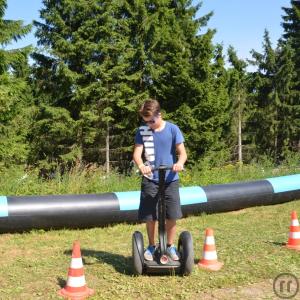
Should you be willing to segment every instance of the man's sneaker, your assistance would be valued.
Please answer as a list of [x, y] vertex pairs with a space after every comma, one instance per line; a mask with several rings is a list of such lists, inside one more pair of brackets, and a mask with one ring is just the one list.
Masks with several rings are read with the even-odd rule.
[[153, 255], [155, 251], [156, 247], [152, 245], [149, 245], [146, 250], [145, 249], [144, 256], [145, 260], [149, 261], [153, 261]]
[[178, 261], [180, 258], [179, 254], [175, 246], [173, 245], [171, 245], [171, 246], [167, 248], [167, 253], [170, 258], [175, 261]]

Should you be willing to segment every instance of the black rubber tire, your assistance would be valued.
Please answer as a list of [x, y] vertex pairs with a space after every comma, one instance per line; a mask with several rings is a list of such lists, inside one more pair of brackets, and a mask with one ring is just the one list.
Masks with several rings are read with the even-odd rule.
[[185, 231], [180, 234], [178, 242], [178, 250], [180, 254], [181, 270], [181, 274], [186, 276], [187, 275], [191, 274], [194, 264], [194, 255], [193, 242], [191, 234], [187, 231]]
[[135, 275], [139, 275], [143, 274], [144, 266], [144, 245], [143, 236], [141, 232], [137, 231], [135, 231], [132, 237], [132, 252], [133, 268], [133, 272]]

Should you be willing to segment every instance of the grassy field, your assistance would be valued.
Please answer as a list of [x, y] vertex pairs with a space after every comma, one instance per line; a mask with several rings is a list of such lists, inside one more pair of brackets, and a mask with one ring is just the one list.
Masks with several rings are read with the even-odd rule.
[[[108, 177], [103, 169], [92, 166], [83, 169], [78, 166], [63, 176], [56, 174], [52, 180], [45, 180], [38, 177], [38, 173], [36, 169], [24, 171], [22, 167], [13, 167], [9, 169], [0, 169], [0, 195], [36, 195], [59, 194], [75, 194], [98, 193], [127, 191], [140, 189], [140, 177], [133, 171], [131, 176], [125, 176], [112, 172]], [[181, 180], [181, 186], [189, 186], [196, 185], [205, 186], [211, 184], [227, 183], [241, 181], [260, 179], [277, 176], [295, 174], [300, 172], [299, 167], [299, 161], [298, 161], [275, 168], [271, 165], [267, 164], [263, 166], [259, 165], [248, 165], [228, 164], [222, 167], [214, 168], [204, 167], [200, 169], [195, 168], [191, 169], [187, 168], [180, 176]]]
[[[201, 258], [204, 239], [204, 231], [206, 227], [214, 228], [218, 256], [219, 260], [224, 262], [224, 267], [218, 272], [207, 272], [195, 266], [193, 273], [188, 277], [172, 276], [144, 276], [136, 277], [132, 275], [131, 260], [131, 235], [136, 230], [140, 230], [145, 236], [144, 225], [130, 225], [122, 224], [110, 227], [81, 230], [33, 231], [29, 233], [19, 234], [1, 234], [0, 239], [0, 252], [2, 258], [0, 262], [0, 299], [58, 299], [57, 292], [65, 283], [70, 262], [73, 240], [80, 240], [86, 279], [88, 286], [96, 290], [96, 294], [90, 299], [201, 299], [200, 295], [207, 295], [220, 288], [225, 289], [220, 299], [243, 299], [235, 296], [231, 289], [272, 279], [280, 273], [290, 272], [300, 278], [300, 258], [299, 253], [282, 247], [288, 237], [291, 209], [300, 212], [300, 201], [295, 201], [279, 205], [244, 209], [240, 211], [210, 215], [192, 216], [178, 221], [178, 232], [185, 230], [191, 231], [194, 241], [195, 263]], [[274, 299], [271, 280], [261, 293], [264, 298], [242, 298], [245, 299]], [[229, 294], [224, 292], [229, 289]]]
[[[178, 221], [178, 233], [184, 230], [190, 231], [194, 240], [195, 264], [201, 259], [205, 228], [210, 227], [214, 229], [218, 257], [225, 265], [219, 272], [210, 272], [200, 269], [196, 264], [193, 273], [188, 277], [174, 276], [141, 276], [137, 277], [132, 274], [131, 259], [131, 236], [136, 229], [146, 235], [143, 224], [120, 224], [108, 227], [79, 230], [56, 230], [50, 231], [36, 230], [21, 234], [0, 234], [0, 299], [59, 299], [56, 292], [65, 285], [71, 257], [72, 245], [74, 240], [80, 241], [87, 285], [95, 290], [95, 295], [89, 299], [276, 299], [272, 286], [272, 281], [278, 274], [288, 272], [300, 277], [300, 259], [299, 252], [286, 249], [283, 245], [288, 238], [291, 211], [296, 210], [300, 215], [300, 201], [292, 201], [284, 204], [244, 209], [239, 211], [207, 215], [192, 216]], [[102, 174], [96, 172], [76, 173], [67, 177], [45, 182], [39, 181], [34, 174], [29, 174], [22, 180], [23, 172], [13, 174], [7, 173], [1, 178], [1, 194], [32, 194], [83, 193], [139, 189], [139, 179], [135, 177], [125, 178], [114, 175], [108, 179]], [[286, 169], [267, 170], [250, 166], [241, 170], [233, 166], [227, 166], [223, 171], [211, 170], [209, 175], [186, 170], [182, 179], [183, 185], [199, 184], [204, 185], [212, 183], [230, 182], [296, 173], [296, 170]]]

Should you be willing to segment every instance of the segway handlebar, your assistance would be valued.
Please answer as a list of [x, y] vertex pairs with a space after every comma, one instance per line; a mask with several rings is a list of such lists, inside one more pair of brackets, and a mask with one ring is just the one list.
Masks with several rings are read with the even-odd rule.
[[[152, 169], [150, 170], [153, 171], [166, 170], [164, 171], [168, 170], [172, 170], [173, 166], [172, 165], [170, 166], [160, 165], [162, 166], [156, 167], [149, 165], [145, 165], [148, 166]], [[136, 173], [141, 174], [140, 170], [136, 170]]]
[[173, 165], [168, 166], [162, 165], [158, 167], [154, 167], [150, 169], [153, 171], [166, 170], [172, 170], [173, 169]]

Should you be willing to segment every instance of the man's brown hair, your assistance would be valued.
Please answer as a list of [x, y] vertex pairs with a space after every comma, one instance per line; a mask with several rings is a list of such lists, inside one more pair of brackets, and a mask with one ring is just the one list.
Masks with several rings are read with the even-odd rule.
[[159, 114], [161, 109], [158, 101], [154, 99], [149, 99], [145, 101], [140, 108], [139, 111], [140, 116], [145, 117], [151, 117]]

